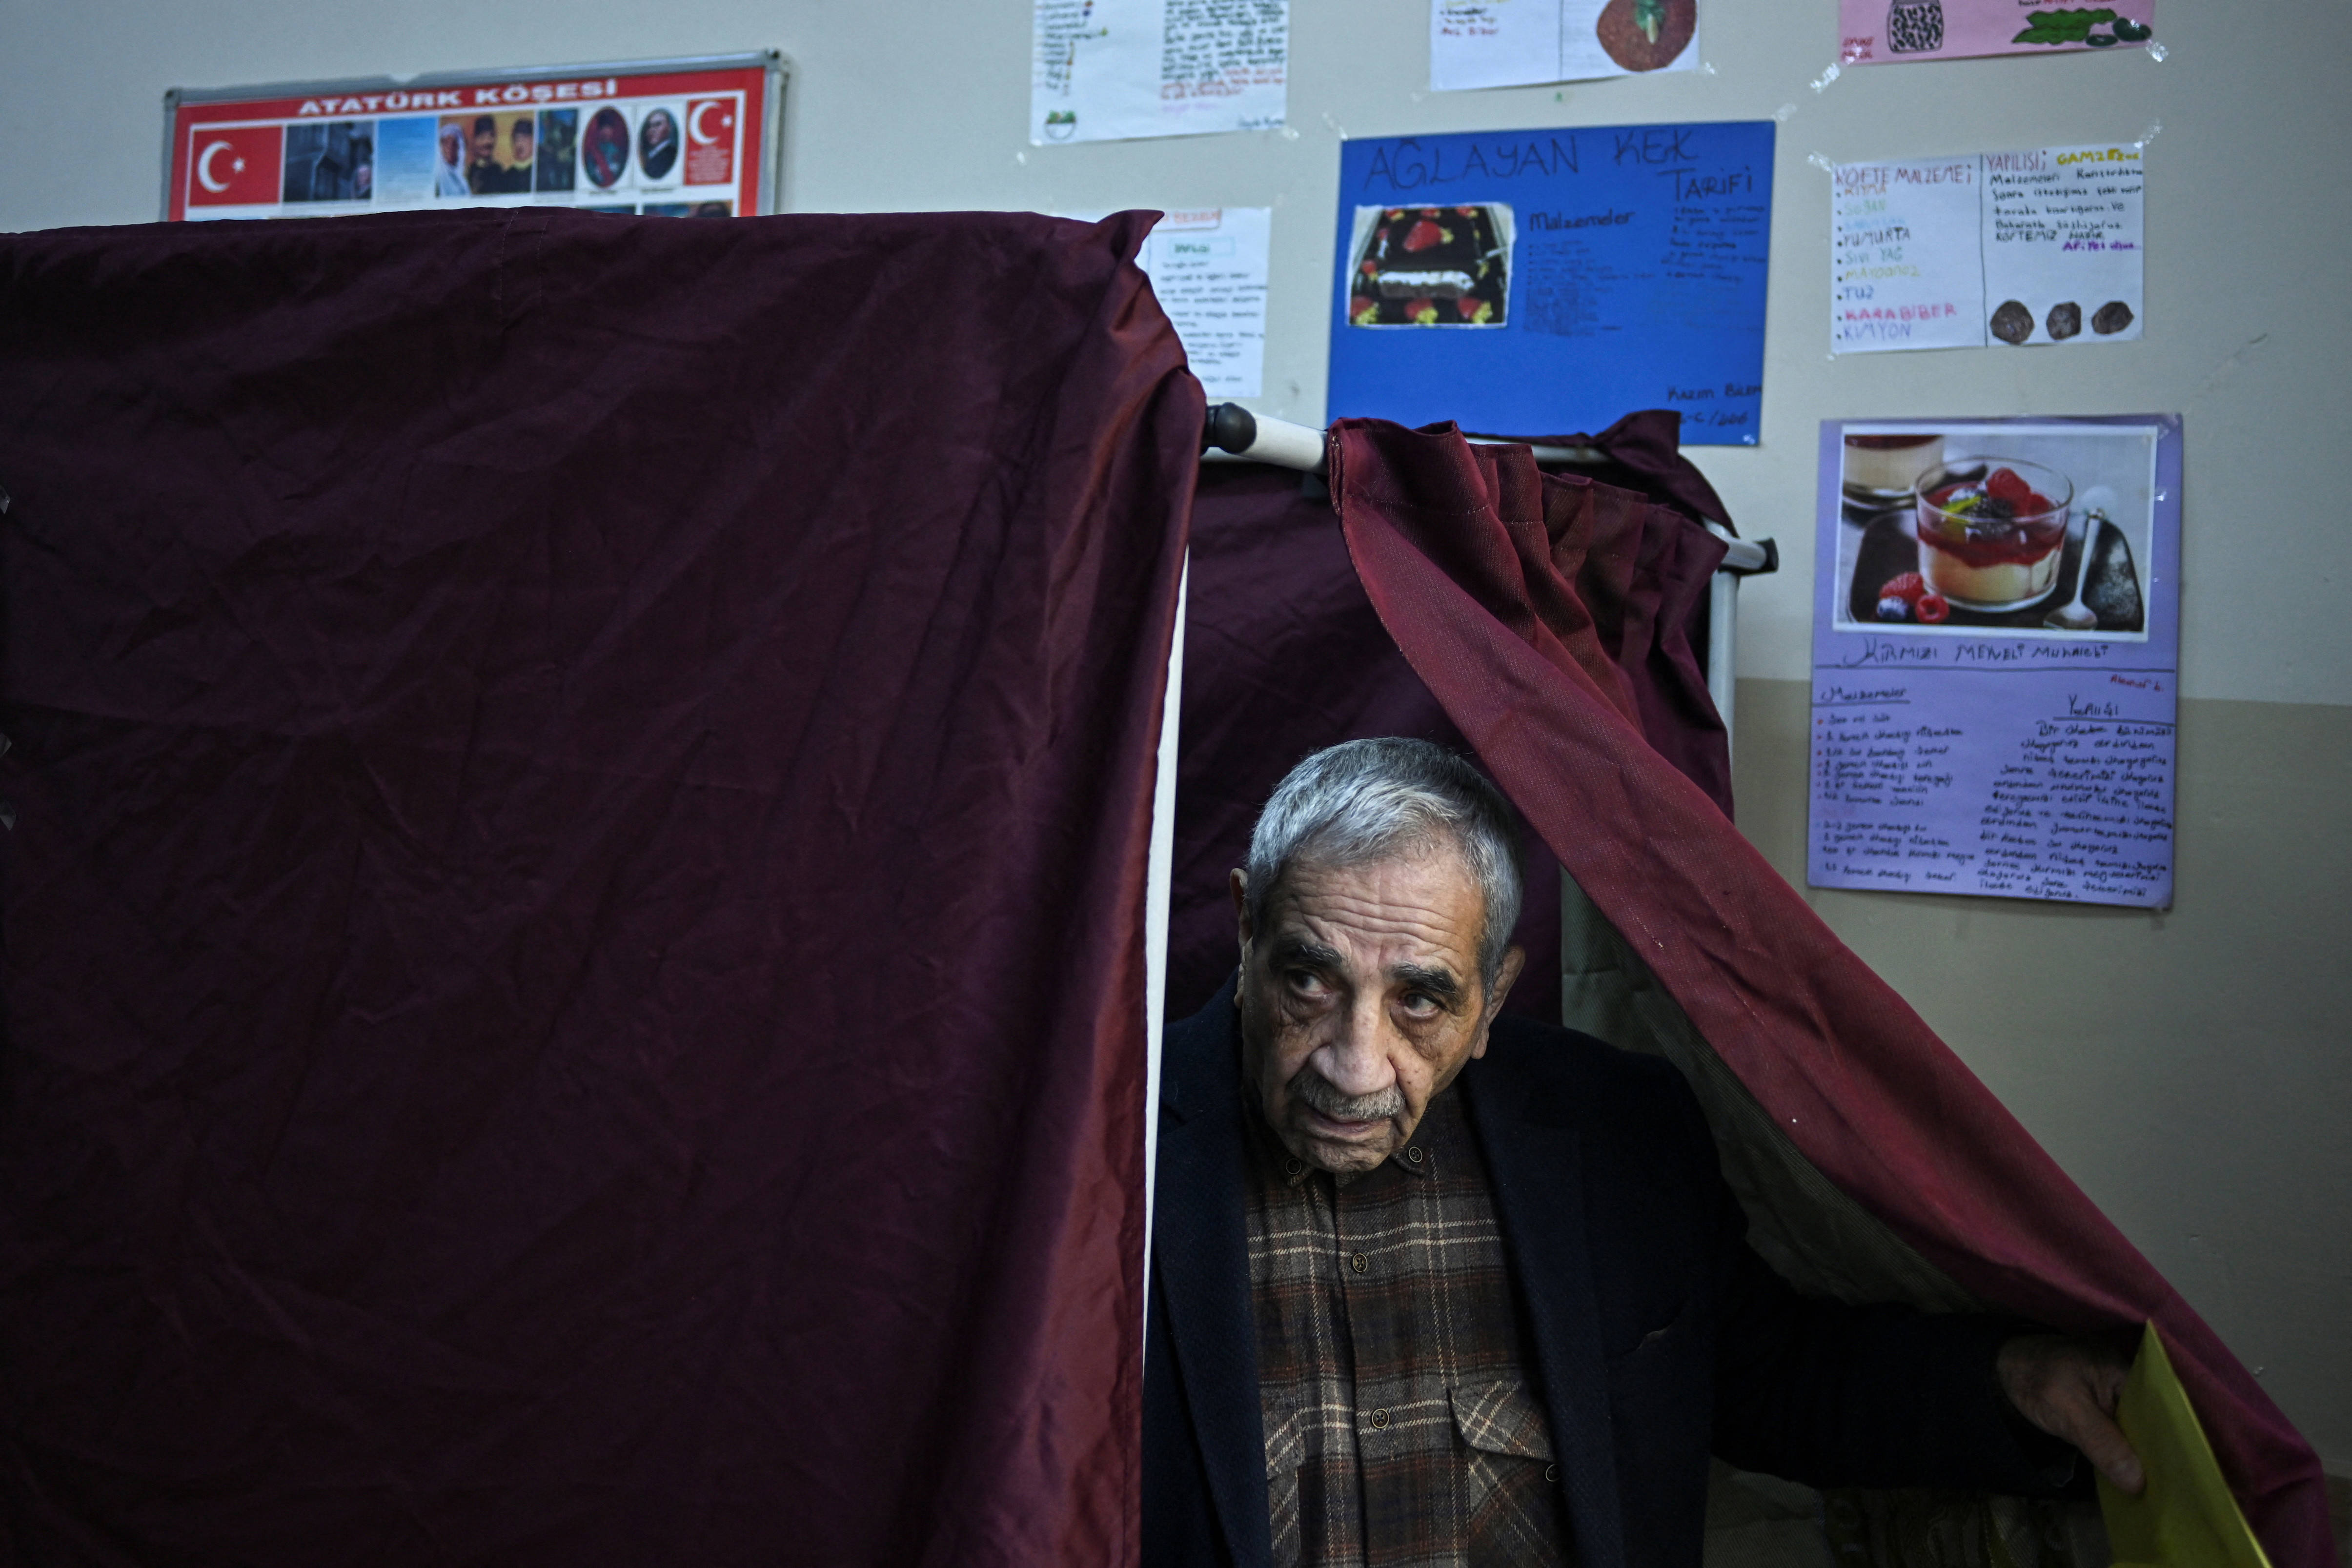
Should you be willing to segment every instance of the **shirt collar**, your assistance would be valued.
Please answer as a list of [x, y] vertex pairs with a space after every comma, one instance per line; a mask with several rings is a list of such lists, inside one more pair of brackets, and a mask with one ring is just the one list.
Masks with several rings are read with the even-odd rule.
[[[1460, 1121], [1460, 1100], [1450, 1086], [1431, 1100], [1409, 1142], [1396, 1149], [1375, 1171], [1391, 1167], [1411, 1177], [1424, 1179], [1434, 1176], [1437, 1161], [1434, 1148], [1441, 1126]], [[1249, 1100], [1246, 1119], [1251, 1133], [1252, 1152], [1289, 1186], [1299, 1188], [1320, 1172], [1292, 1153], [1266, 1122], [1253, 1095]]]

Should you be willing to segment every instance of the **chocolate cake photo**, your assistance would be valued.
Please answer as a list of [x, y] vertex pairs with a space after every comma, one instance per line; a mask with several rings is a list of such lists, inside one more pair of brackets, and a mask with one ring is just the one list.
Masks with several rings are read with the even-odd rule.
[[1503, 203], [1358, 209], [1354, 265], [1349, 275], [1348, 321], [1353, 326], [1424, 326], [1500, 327], [1506, 321], [1513, 229], [1511, 208]]

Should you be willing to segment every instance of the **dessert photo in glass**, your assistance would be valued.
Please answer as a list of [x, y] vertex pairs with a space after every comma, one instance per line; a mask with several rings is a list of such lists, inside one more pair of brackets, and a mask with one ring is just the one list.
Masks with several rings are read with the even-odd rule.
[[2060, 637], [2146, 637], [2147, 548], [2153, 512], [2152, 449], [2144, 438], [2095, 429], [2024, 421], [1843, 425], [1825, 453], [1835, 466], [1837, 620], [1842, 626], [1946, 635], [1976, 631]]
[[2062, 473], [2023, 459], [1983, 457], [1956, 458], [1914, 481], [1916, 533], [1920, 549], [1920, 570], [1927, 585], [1958, 607], [1986, 612], [2022, 609], [2045, 598], [2056, 585], [2060, 555], [2066, 538], [2073, 487]]
[[1923, 474], [1942, 468], [1944, 439], [1940, 434], [1906, 432], [1893, 434], [1847, 434], [1843, 438], [1843, 489], [1849, 501], [1885, 506], [1906, 505], [1913, 500], [1915, 483]]

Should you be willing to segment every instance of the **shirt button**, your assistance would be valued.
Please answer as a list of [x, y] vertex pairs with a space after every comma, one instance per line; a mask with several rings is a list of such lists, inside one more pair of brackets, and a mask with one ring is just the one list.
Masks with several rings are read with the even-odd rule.
[[1350, 1267], [1354, 1272], [1361, 1274], [1368, 1270], [1368, 1260], [1365, 1255], [1360, 1252], [1353, 1255], [1350, 1259]]
[[1417, 1146], [1409, 1146], [1406, 1152], [1407, 1158], [1410, 1163], [1416, 1164], [1421, 1163], [1424, 1158], [1423, 1150]]
[[1386, 1408], [1378, 1408], [1371, 1414], [1370, 1426], [1376, 1429], [1384, 1429], [1389, 1426], [1390, 1413]]
[[1305, 1168], [1303, 1162], [1294, 1158], [1286, 1161], [1285, 1167], [1286, 1173], [1291, 1176], [1297, 1176], [1304, 1172]]
[[1557, 1482], [1559, 1476], [1558, 1465], [1554, 1463], [1547, 1466], [1544, 1478], [1547, 1482]]

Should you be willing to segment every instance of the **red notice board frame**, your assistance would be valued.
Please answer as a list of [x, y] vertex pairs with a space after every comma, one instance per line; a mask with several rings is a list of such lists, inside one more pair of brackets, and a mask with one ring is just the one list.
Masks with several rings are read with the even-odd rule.
[[[169, 91], [164, 99], [163, 219], [302, 216], [468, 205], [565, 205], [607, 211], [693, 211], [695, 215], [757, 216], [780, 210], [782, 103], [790, 64], [778, 50], [610, 63]], [[491, 120], [507, 127], [529, 114], [538, 126], [593, 124], [609, 109], [623, 129], [621, 171], [609, 184], [599, 184], [577, 142], [564, 188], [449, 189], [445, 136], [449, 121]], [[348, 158], [332, 180], [305, 180], [298, 195], [296, 165], [308, 143], [340, 131], [344, 146], [364, 143], [365, 195], [355, 195]], [[419, 190], [410, 167], [422, 121], [432, 143], [432, 181]], [[533, 165], [481, 162], [477, 165], [530, 186]], [[385, 127], [399, 121], [404, 167], [393, 173]], [[670, 110], [667, 132], [628, 167], [659, 129], [646, 122], [662, 108]], [[707, 174], [723, 166], [725, 179], [687, 184], [698, 163]], [[662, 179], [646, 174], [666, 143], [670, 151]], [[273, 199], [257, 200], [267, 163]], [[461, 142], [455, 178], [465, 180], [467, 148]], [[536, 177], [543, 188], [552, 181], [543, 156]], [[516, 142], [501, 139], [498, 157], [511, 157]]]

